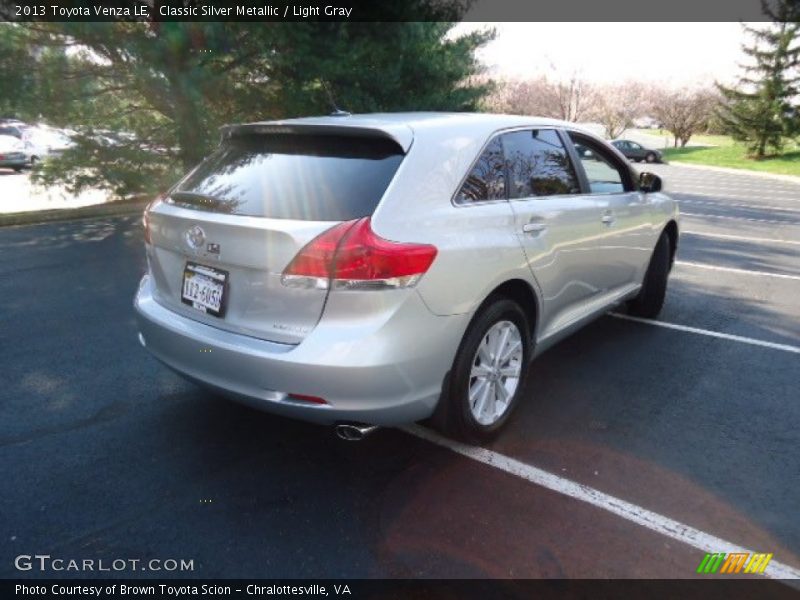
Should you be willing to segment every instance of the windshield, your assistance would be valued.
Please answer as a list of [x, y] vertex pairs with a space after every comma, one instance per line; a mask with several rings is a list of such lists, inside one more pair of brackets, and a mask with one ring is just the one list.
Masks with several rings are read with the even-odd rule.
[[335, 136], [287, 135], [265, 136], [239, 136], [228, 140], [184, 179], [172, 192], [170, 201], [175, 204], [209, 211], [251, 216], [290, 219], [332, 221], [348, 220], [371, 215], [392, 179], [403, 157], [400, 147], [388, 139]]

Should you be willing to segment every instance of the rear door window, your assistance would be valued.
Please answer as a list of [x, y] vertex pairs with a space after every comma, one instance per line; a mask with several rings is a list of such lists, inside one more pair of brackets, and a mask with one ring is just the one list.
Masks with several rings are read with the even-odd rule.
[[227, 140], [207, 159], [178, 184], [170, 196], [170, 203], [218, 213], [285, 219], [332, 221], [349, 220], [372, 215], [403, 159], [402, 149], [393, 141], [386, 139], [324, 135], [279, 134], [270, 136], [258, 135], [235, 136]]
[[507, 133], [502, 136], [502, 140], [508, 173], [509, 183], [509, 197], [513, 199], [540, 196], [575, 194], [580, 193], [580, 185], [571, 161], [558, 133], [551, 129], [535, 129]]

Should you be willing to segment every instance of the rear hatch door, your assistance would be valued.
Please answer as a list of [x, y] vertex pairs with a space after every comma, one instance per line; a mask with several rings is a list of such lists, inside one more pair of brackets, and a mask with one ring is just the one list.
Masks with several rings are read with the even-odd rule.
[[298, 252], [313, 238], [338, 223], [372, 215], [403, 159], [403, 149], [386, 136], [350, 135], [343, 128], [343, 133], [293, 133], [228, 135], [218, 150], [188, 175], [168, 195], [149, 210], [146, 217], [151, 243], [147, 245], [149, 266], [155, 285], [155, 301], [182, 315], [219, 328], [272, 341], [297, 345], [316, 326], [324, 308], [328, 290], [287, 287], [281, 283], [281, 274]]

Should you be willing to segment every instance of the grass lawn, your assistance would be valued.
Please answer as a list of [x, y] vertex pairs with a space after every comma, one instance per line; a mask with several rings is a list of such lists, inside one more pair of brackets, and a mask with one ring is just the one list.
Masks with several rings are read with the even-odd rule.
[[779, 156], [756, 160], [746, 158], [746, 152], [744, 146], [737, 143], [732, 143], [726, 146], [691, 146], [683, 148], [667, 148], [662, 151], [666, 160], [758, 171], [780, 174], [800, 176], [800, 151], [795, 147]]
[[[690, 144], [700, 144], [681, 148], [666, 147], [661, 149], [666, 160], [706, 165], [790, 175], [800, 176], [800, 148], [796, 143], [788, 141], [782, 155], [765, 159], [760, 161], [746, 158], [746, 151], [744, 145], [734, 141], [728, 136], [699, 134], [691, 137]], [[671, 137], [670, 133], [664, 130], [652, 129], [641, 132], [656, 136]]]
[[[690, 143], [695, 144], [714, 146], [731, 146], [736, 143], [728, 136], [720, 135], [696, 134], [691, 138]], [[650, 130], [638, 130], [644, 133], [656, 136], [665, 137], [670, 139], [670, 143], [672, 143], [672, 134], [665, 130], [654, 129]]]

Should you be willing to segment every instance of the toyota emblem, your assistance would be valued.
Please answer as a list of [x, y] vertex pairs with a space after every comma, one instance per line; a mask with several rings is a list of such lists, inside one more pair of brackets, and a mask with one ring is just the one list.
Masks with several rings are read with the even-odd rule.
[[189, 246], [194, 249], [198, 249], [203, 246], [205, 239], [205, 233], [201, 227], [196, 225], [186, 231], [184, 235], [184, 239]]

